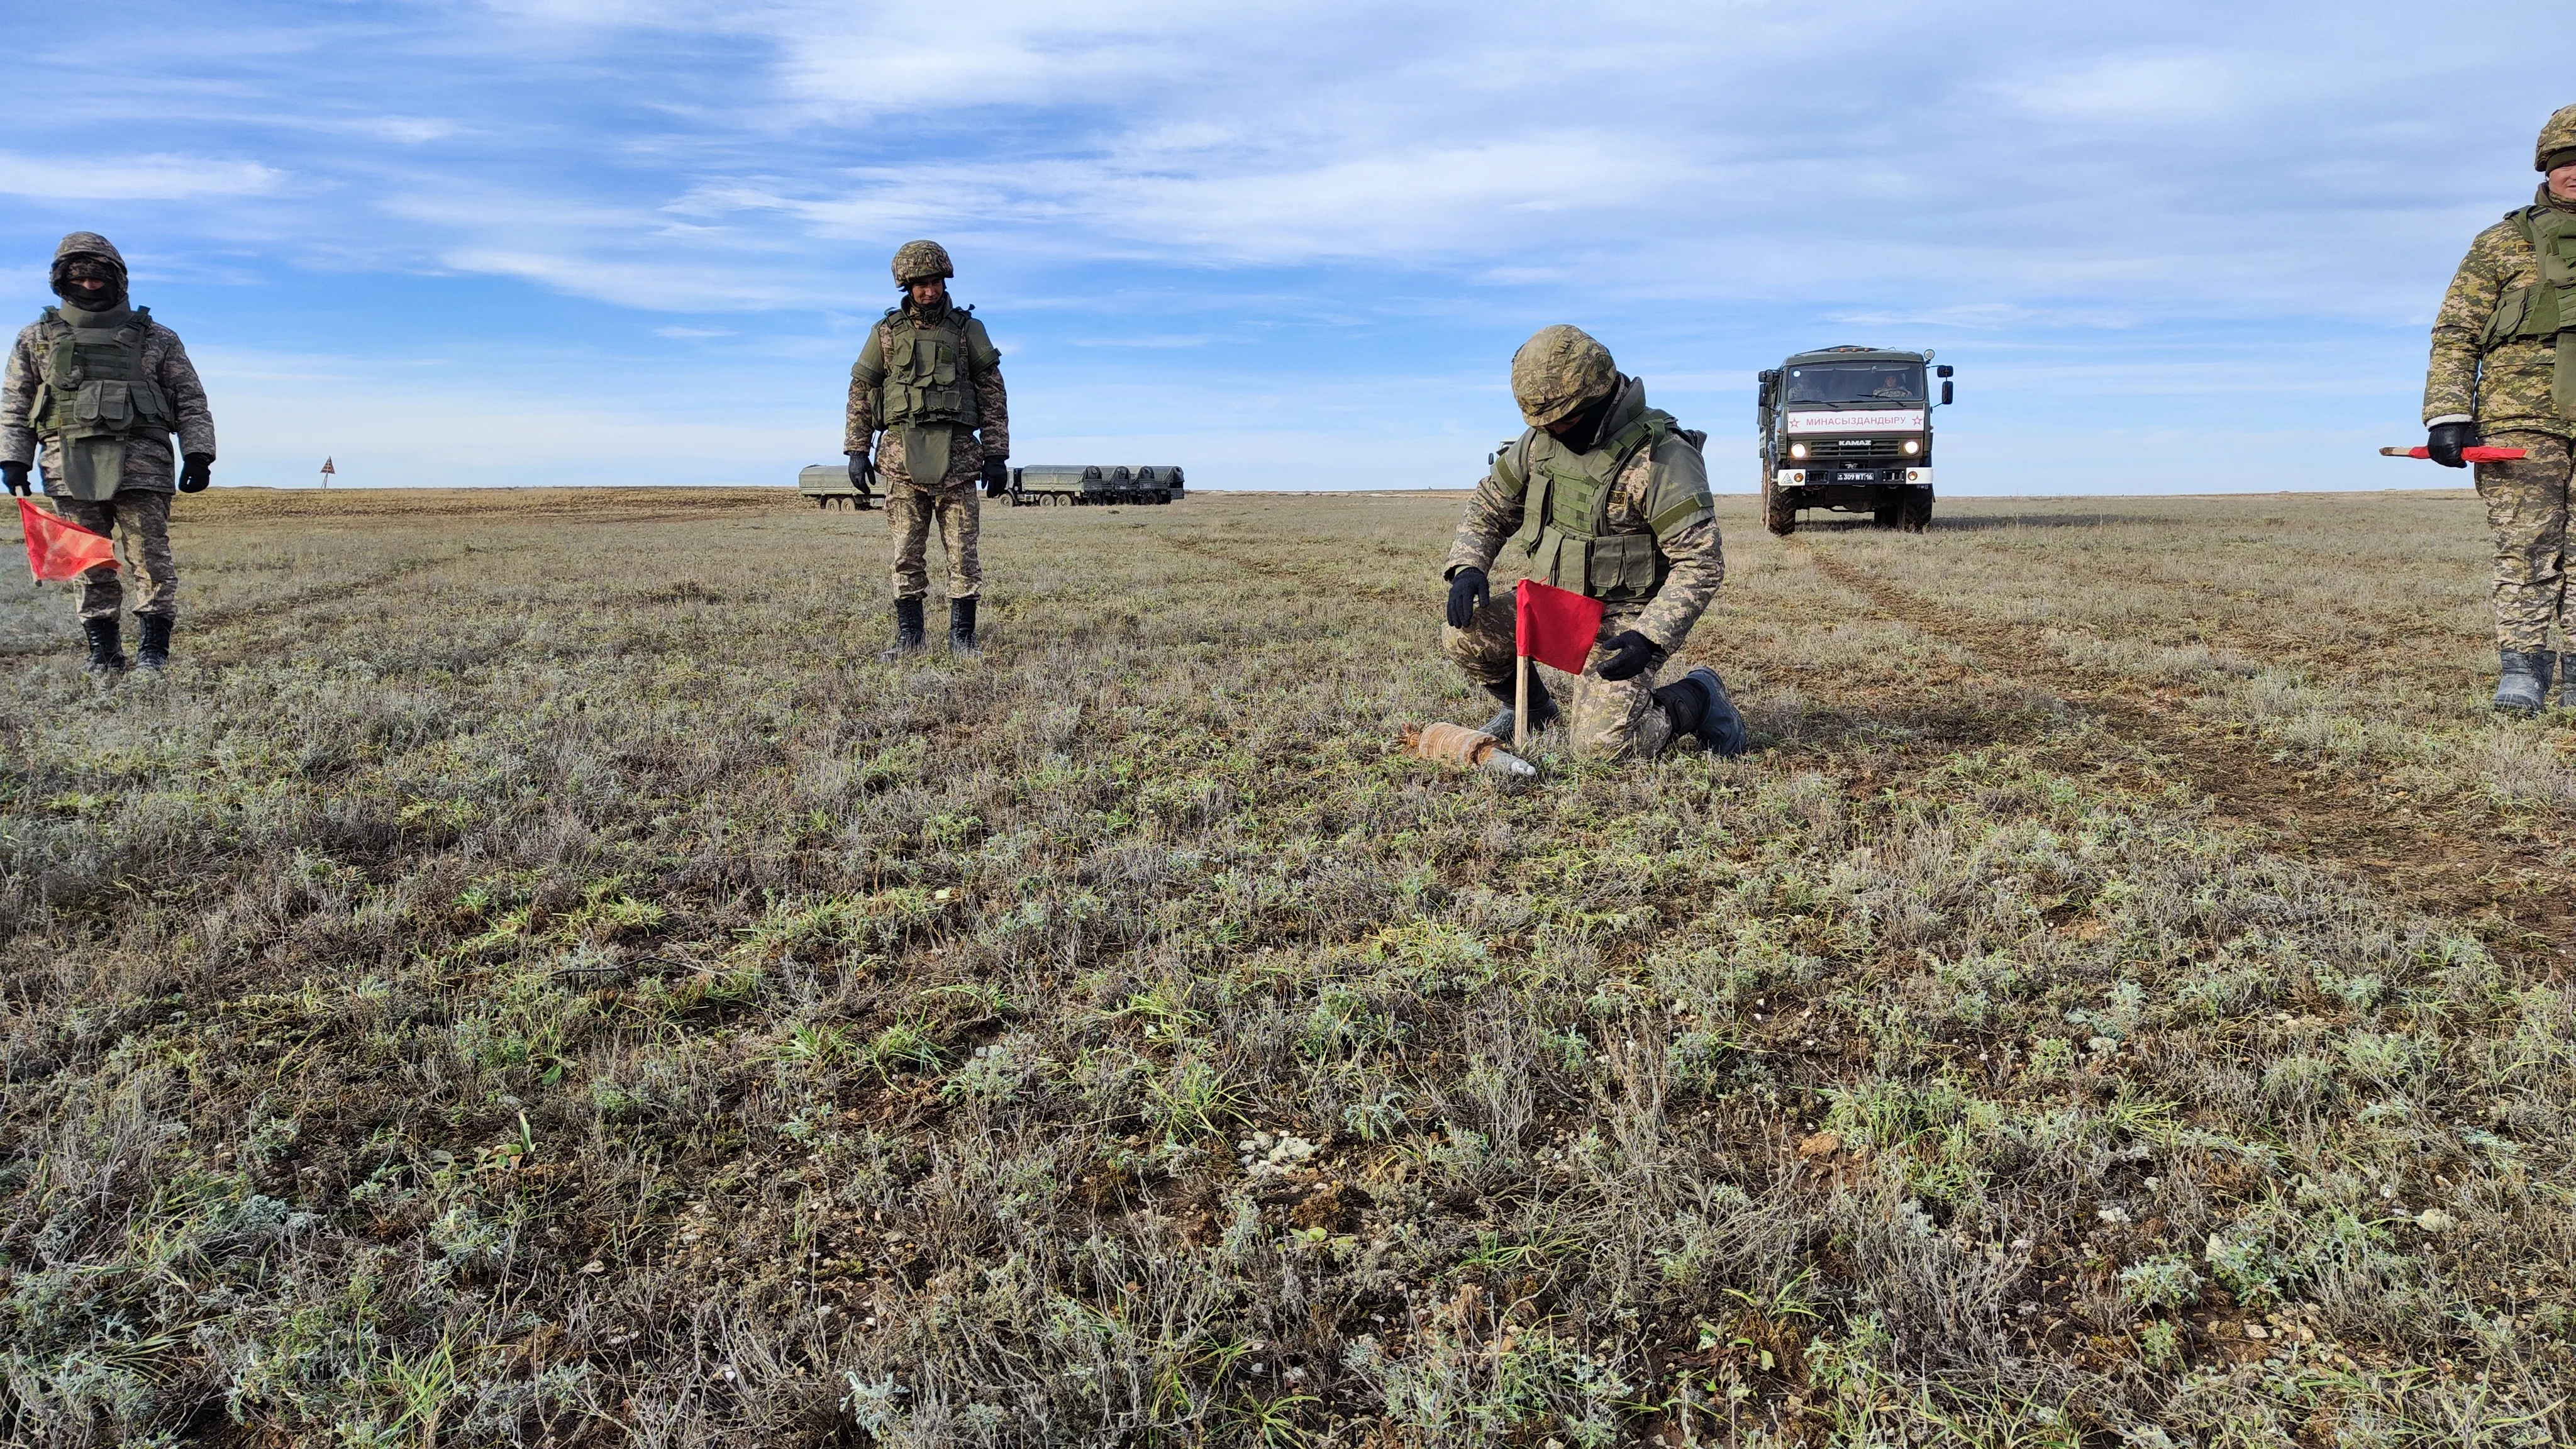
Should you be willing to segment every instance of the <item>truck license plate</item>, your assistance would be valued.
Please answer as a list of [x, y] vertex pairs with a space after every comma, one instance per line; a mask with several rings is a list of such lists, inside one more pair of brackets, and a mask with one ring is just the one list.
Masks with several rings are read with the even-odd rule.
[[1878, 474], [1871, 471], [1858, 471], [1856, 472], [1844, 472], [1836, 474], [1836, 481], [1845, 482], [1874, 482], [1878, 480]]

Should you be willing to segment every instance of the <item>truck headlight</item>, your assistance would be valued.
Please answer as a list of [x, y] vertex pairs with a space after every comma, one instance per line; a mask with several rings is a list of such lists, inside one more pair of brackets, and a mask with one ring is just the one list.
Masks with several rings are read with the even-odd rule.
[[1804, 460], [1807, 456], [1807, 446], [1803, 443], [1791, 443], [1789, 450], [1789, 456], [1794, 459]]
[[1910, 456], [1919, 454], [1921, 447], [1919, 440], [1909, 439], [1903, 442], [1902, 449], [1905, 455]]

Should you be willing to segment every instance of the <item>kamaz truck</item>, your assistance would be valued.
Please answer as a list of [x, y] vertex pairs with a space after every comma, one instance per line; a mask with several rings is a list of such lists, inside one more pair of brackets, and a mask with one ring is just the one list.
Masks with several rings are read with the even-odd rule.
[[1758, 412], [1765, 525], [1775, 536], [1791, 534], [1803, 509], [1869, 513], [1878, 526], [1921, 532], [1929, 523], [1934, 499], [1932, 400], [1927, 390], [1927, 369], [1940, 378], [1939, 404], [1953, 401], [1952, 366], [1930, 367], [1934, 353], [1842, 346], [1792, 355], [1778, 368], [1759, 372]]

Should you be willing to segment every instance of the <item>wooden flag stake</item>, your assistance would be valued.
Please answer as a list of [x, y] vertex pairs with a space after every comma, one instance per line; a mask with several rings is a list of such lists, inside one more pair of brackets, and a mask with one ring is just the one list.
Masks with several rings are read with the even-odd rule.
[[1526, 746], [1531, 660], [1527, 655], [1517, 655], [1516, 662], [1513, 753], [1526, 759]]

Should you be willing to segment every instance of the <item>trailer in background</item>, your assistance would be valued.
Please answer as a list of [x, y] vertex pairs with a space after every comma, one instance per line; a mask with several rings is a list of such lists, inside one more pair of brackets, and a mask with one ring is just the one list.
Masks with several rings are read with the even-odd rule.
[[1133, 469], [1117, 465], [1029, 465], [1011, 470], [1011, 500], [1014, 504], [1076, 506], [1139, 504], [1167, 504], [1185, 496], [1185, 477], [1180, 466], [1147, 466]]
[[806, 466], [799, 471], [798, 484], [800, 495], [814, 500], [818, 508], [830, 508], [836, 501], [849, 504], [863, 511], [871, 507], [872, 495], [861, 490], [849, 480], [847, 463]]

